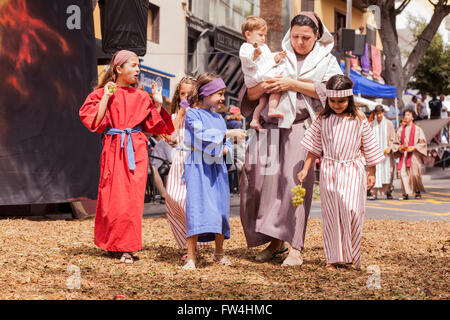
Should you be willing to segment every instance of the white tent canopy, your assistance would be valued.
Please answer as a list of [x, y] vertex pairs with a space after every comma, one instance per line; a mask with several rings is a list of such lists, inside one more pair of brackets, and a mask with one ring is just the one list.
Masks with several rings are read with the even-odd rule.
[[371, 111], [378, 105], [382, 105], [387, 113], [389, 111], [389, 107], [380, 103], [376, 101], [374, 101], [364, 98], [359, 95], [354, 95], [354, 99], [357, 104], [362, 105], [367, 107], [369, 111]]

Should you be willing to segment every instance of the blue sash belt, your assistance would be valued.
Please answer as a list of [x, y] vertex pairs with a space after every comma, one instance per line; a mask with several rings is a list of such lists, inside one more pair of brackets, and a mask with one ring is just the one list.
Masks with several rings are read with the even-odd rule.
[[122, 130], [114, 128], [109, 128], [106, 133], [108, 135], [114, 135], [121, 134], [121, 148], [124, 148], [124, 143], [126, 133], [128, 135], [127, 146], [127, 151], [128, 165], [130, 170], [135, 170], [136, 167], [135, 162], [134, 151], [131, 133], [142, 132], [142, 128], [139, 126], [137, 126], [132, 129], [131, 128], [127, 128]]

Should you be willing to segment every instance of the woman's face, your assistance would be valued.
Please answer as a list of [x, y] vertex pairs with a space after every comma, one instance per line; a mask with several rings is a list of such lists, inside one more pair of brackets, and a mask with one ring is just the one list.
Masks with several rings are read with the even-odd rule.
[[186, 83], [183, 83], [180, 85], [179, 96], [180, 101], [187, 97], [192, 90], [194, 85]]
[[208, 96], [203, 99], [203, 103], [207, 106], [211, 108], [217, 108], [221, 103], [222, 105], [225, 99], [225, 89], [222, 89]]
[[119, 76], [122, 80], [123, 81], [131, 85], [132, 84], [136, 83], [138, 79], [140, 70], [139, 69], [139, 58], [137, 57], [130, 57], [122, 66], [117, 67], [117, 71]]
[[312, 28], [308, 26], [301, 26], [295, 25], [291, 28], [291, 32], [290, 36], [291, 40], [291, 44], [293, 48], [296, 53], [302, 55], [306, 55], [311, 52], [317, 39], [317, 35], [314, 33]]
[[328, 100], [329, 104], [331, 108], [336, 114], [340, 114], [344, 112], [347, 108], [348, 107], [349, 99], [348, 97], [344, 97], [334, 98], [329, 97]]

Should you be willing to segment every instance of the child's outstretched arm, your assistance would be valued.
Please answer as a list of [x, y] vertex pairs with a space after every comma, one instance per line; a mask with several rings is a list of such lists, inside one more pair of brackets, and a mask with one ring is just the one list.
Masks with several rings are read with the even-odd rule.
[[299, 181], [302, 183], [305, 181], [308, 174], [309, 170], [318, 158], [317, 156], [310, 152], [308, 152], [308, 154], [304, 164], [303, 169], [299, 172], [297, 176]]

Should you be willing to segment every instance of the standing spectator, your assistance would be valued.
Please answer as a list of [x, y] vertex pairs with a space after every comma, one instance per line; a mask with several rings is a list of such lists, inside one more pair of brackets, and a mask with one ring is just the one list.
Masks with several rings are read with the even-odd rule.
[[235, 106], [231, 106], [229, 110], [229, 115], [225, 117], [227, 128], [228, 129], [243, 129], [244, 125], [243, 120], [244, 122], [244, 118], [241, 114], [239, 108]]
[[417, 96], [413, 96], [410, 102], [406, 104], [404, 111], [405, 110], [411, 110], [415, 112], [413, 113], [416, 113], [417, 107]]
[[420, 118], [423, 119], [428, 119], [428, 112], [426, 103], [427, 95], [426, 93], [422, 92], [421, 94], [421, 98], [419, 102], [420, 106]]
[[443, 119], [448, 118], [448, 108], [445, 102], [445, 95], [443, 94], [440, 95], [440, 100], [442, 105], [441, 114], [441, 118]]
[[[395, 100], [393, 99], [391, 104], [389, 107], [389, 112], [387, 112], [385, 116], [386, 116], [387, 119], [391, 120], [392, 124], [393, 124], [395, 129], [399, 128], [398, 127], [397, 116], [400, 116], [400, 112], [397, 108], [397, 112], [396, 113]], [[394, 98], [397, 99], [397, 104], [399, 100], [398, 98]]]
[[[441, 114], [441, 118], [443, 119], [447, 119], [448, 117], [448, 108], [446, 104], [445, 103], [445, 95], [443, 94], [440, 95], [440, 100], [442, 105]], [[446, 139], [447, 143], [446, 141], [447, 144], [449, 140], [449, 127], [448, 122], [447, 124], [442, 130], [442, 134]], [[441, 140], [442, 142], [442, 137]]]
[[435, 93], [432, 94], [433, 99], [429, 102], [430, 114], [430, 119], [437, 119], [441, 118], [441, 116], [442, 102], [438, 99], [437, 98], [437, 94]]
[[153, 168], [155, 182], [155, 186], [157, 189], [161, 197], [161, 200], [165, 201], [166, 195], [165, 183], [166, 177], [169, 172], [170, 168], [163, 160], [165, 160], [171, 163], [172, 161], [172, 152], [173, 148], [165, 141], [161, 135], [157, 135], [155, 138], [157, 142], [153, 148], [149, 157], [150, 164]]

